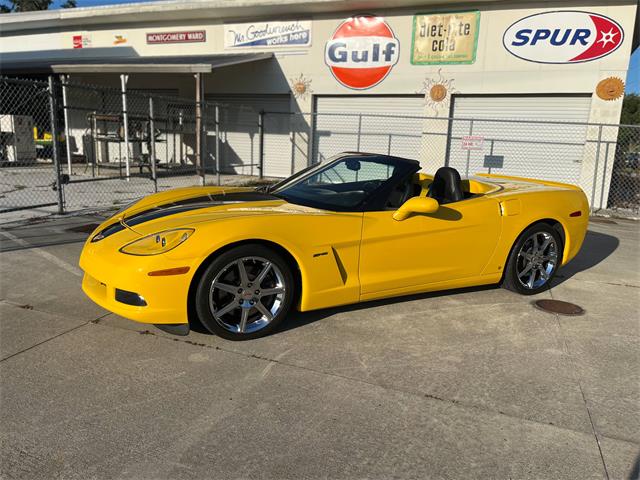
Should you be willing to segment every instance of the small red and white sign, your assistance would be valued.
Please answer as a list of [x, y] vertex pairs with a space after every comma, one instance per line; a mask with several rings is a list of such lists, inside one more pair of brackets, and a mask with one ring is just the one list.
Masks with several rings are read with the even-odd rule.
[[385, 79], [399, 59], [399, 42], [391, 28], [382, 17], [363, 15], [347, 19], [338, 27], [325, 47], [325, 62], [338, 82], [351, 89], [368, 89], [378, 84]]
[[73, 49], [87, 48], [91, 46], [91, 39], [87, 35], [83, 35], [81, 34], [79, 35], [73, 35], [72, 40]]
[[188, 31], [164, 32], [146, 33], [146, 40], [147, 44], [160, 44], [183, 43], [197, 43], [206, 41], [206, 31], [202, 30], [196, 31]]
[[620, 47], [624, 38], [624, 32], [622, 28], [617, 22], [606, 16], [590, 12], [578, 11], [551, 11], [532, 15], [521, 19], [513, 24], [503, 33], [503, 44], [505, 49], [518, 58], [531, 62], [557, 64], [577, 63], [595, 60], [610, 54]]
[[468, 135], [462, 137], [461, 144], [461, 148], [464, 150], [482, 150], [484, 142], [484, 136], [479, 136]]

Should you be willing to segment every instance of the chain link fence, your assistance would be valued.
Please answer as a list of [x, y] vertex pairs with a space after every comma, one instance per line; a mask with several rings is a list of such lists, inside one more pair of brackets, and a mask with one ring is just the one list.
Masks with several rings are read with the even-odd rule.
[[264, 113], [265, 172], [271, 171], [285, 177], [310, 163], [322, 161], [344, 151], [379, 153], [420, 160], [425, 171], [432, 172], [444, 165], [454, 167], [464, 176], [483, 173], [534, 178], [578, 185], [586, 192], [593, 213], [612, 214], [637, 217], [640, 213], [640, 125], [593, 124], [569, 122], [399, 116], [367, 114], [300, 114]]
[[25, 209], [57, 213], [114, 207], [163, 189], [210, 184], [254, 184], [288, 176], [311, 164], [345, 151], [380, 153], [419, 160], [425, 171], [432, 172], [444, 164], [457, 168], [463, 176], [484, 173], [530, 177], [579, 185], [588, 196], [593, 213], [640, 216], [640, 126], [535, 121], [352, 114], [313, 114], [257, 111], [255, 106], [223, 100], [202, 102], [152, 93], [100, 87], [51, 80], [47, 82], [0, 78], [0, 213]]
[[52, 103], [51, 87], [47, 82], [25, 81], [17, 80], [9, 82], [3, 80], [0, 89], [0, 174], [0, 210], [9, 211], [27, 208], [46, 208], [51, 207], [54, 211], [58, 210], [59, 199], [56, 170], [53, 166], [54, 160], [54, 141], [52, 133]]

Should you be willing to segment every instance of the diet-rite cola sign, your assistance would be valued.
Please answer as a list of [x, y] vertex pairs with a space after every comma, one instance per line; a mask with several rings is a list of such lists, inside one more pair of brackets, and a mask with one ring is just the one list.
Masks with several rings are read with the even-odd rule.
[[624, 31], [618, 23], [608, 17], [595, 13], [579, 11], [555, 11], [531, 15], [523, 18], [514, 23], [504, 32], [503, 39], [504, 46], [512, 55], [527, 61], [542, 63], [561, 64], [585, 62], [601, 58], [613, 52], [622, 44], [624, 37]]
[[399, 59], [399, 43], [391, 28], [382, 17], [363, 15], [347, 19], [337, 28], [332, 37], [327, 43], [325, 49], [325, 62], [336, 79], [344, 86], [353, 89], [367, 89], [379, 84], [390, 72]]

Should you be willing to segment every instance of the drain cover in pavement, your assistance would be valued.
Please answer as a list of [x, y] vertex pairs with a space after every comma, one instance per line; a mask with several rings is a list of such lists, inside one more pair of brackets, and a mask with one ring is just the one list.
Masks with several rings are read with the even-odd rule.
[[549, 313], [553, 313], [563, 315], [581, 315], [584, 313], [584, 309], [577, 305], [567, 302], [558, 300], [548, 299], [536, 300], [538, 301], [533, 302], [534, 306], [539, 309]]

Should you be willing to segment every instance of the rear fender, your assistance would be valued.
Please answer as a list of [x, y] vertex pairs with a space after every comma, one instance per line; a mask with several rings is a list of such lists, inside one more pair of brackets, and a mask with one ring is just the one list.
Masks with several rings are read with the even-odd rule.
[[[511, 250], [523, 232], [532, 225], [542, 222], [560, 226], [563, 244], [562, 266], [574, 258], [580, 249], [585, 238], [588, 222], [588, 204], [583, 193], [578, 188], [578, 192], [570, 190], [521, 195], [517, 199], [519, 203], [519, 208], [516, 214], [503, 214], [503, 233], [500, 238], [494, 255], [482, 274], [500, 273], [504, 270]], [[570, 216], [575, 212], [580, 212], [579, 216]], [[501, 203], [513, 198], [500, 199]]]

